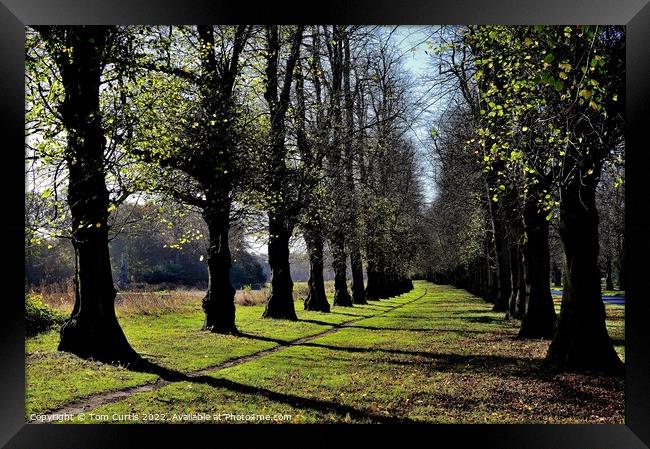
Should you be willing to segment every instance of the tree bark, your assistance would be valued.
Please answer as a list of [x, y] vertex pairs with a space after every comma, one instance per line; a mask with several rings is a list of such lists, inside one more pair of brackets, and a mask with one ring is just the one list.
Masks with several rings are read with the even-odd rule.
[[345, 142], [345, 171], [348, 200], [348, 219], [349, 233], [348, 244], [352, 277], [352, 304], [367, 304], [364, 285], [362, 260], [358, 242], [359, 238], [357, 223], [357, 207], [356, 188], [354, 178], [354, 145], [355, 141], [354, 124], [354, 104], [350, 81], [351, 64], [350, 45], [350, 38], [348, 32], [343, 32], [343, 80], [345, 115], [345, 127], [346, 131]]
[[229, 247], [229, 234], [230, 224], [229, 220], [230, 204], [226, 198], [223, 202], [206, 207], [203, 212], [203, 217], [208, 227], [209, 237], [208, 257], [207, 259], [209, 280], [207, 293], [202, 302], [202, 307], [205, 314], [203, 329], [222, 334], [238, 334], [235, 322], [235, 306], [234, 301], [235, 291], [230, 281], [231, 255]]
[[612, 265], [611, 258], [607, 257], [605, 264], [606, 280], [606, 290], [610, 290], [610, 291], [614, 289], [612, 277]]
[[114, 306], [116, 291], [113, 283], [108, 244], [109, 195], [105, 183], [104, 155], [105, 143], [99, 105], [99, 91], [106, 40], [109, 32], [107, 27], [68, 27], [66, 44], [71, 50], [72, 59], [64, 56], [58, 60], [65, 91], [65, 98], [59, 109], [68, 134], [67, 139], [66, 161], [69, 172], [68, 199], [72, 222], [72, 242], [75, 254], [75, 302], [71, 316], [61, 329], [58, 350], [70, 352], [84, 358], [91, 358], [106, 362], [121, 362], [128, 363], [136, 361], [140, 358], [129, 344], [116, 318]]
[[527, 291], [526, 304], [519, 333], [520, 338], [535, 338], [548, 339], [552, 337], [556, 315], [550, 289], [550, 269], [549, 224], [545, 217], [541, 214], [535, 198], [526, 198], [524, 206], [524, 234], [523, 255], [524, 277]]
[[370, 261], [368, 264], [367, 276], [366, 297], [367, 301], [377, 301], [381, 298], [379, 298], [381, 286], [380, 285], [380, 273], [373, 267], [372, 267]]
[[360, 251], [358, 245], [350, 243], [350, 260], [352, 275], [352, 284], [351, 288], [352, 292], [352, 300], [353, 304], [361, 305], [362, 304], [367, 304], [365, 288], [364, 289], [363, 265]]
[[522, 315], [522, 310], [520, 306], [525, 298], [526, 293], [525, 288], [525, 283], [523, 282], [522, 251], [521, 245], [519, 243], [511, 244], [510, 251], [511, 283], [512, 289], [508, 304], [508, 309], [506, 312], [506, 319], [520, 319]]
[[562, 271], [559, 267], [556, 262], [553, 262], [553, 281], [554, 287], [561, 287], [562, 283]]
[[265, 318], [297, 320], [297, 316], [295, 310], [293, 296], [293, 284], [290, 273], [289, 250], [289, 242], [292, 232], [285, 220], [271, 213], [269, 223], [269, 237], [268, 252], [269, 264], [271, 268], [271, 289], [263, 316]]
[[527, 299], [529, 294], [526, 283], [524, 272], [525, 269], [523, 263], [523, 250], [520, 245], [520, 251], [518, 261], [519, 266], [518, 270], [519, 272], [517, 289], [517, 293], [515, 301], [515, 309], [517, 312], [517, 318], [521, 319], [526, 311]]
[[494, 240], [496, 259], [496, 273], [498, 285], [498, 291], [496, 301], [493, 307], [493, 311], [498, 312], [505, 312], [507, 308], [512, 288], [510, 281], [510, 258], [505, 220], [497, 215], [494, 219]]
[[626, 279], [625, 260], [624, 249], [620, 254], [619, 258], [618, 267], [618, 284], [619, 290], [623, 290], [623, 292], [626, 288]]
[[598, 239], [598, 216], [595, 199], [598, 170], [592, 169], [593, 173], [583, 176], [577, 175], [561, 189], [560, 222], [560, 235], [564, 246], [566, 258], [566, 266], [564, 270], [564, 285], [561, 311], [546, 359], [549, 365], [562, 369], [579, 369], [594, 370], [622, 374], [624, 366], [614, 349], [608, 334], [605, 322], [605, 308], [601, 297], [600, 272], [598, 265], [599, 244]]
[[271, 127], [269, 139], [271, 156], [268, 177], [268, 184], [271, 193], [279, 195], [279, 203], [269, 208], [269, 233], [268, 256], [271, 269], [271, 289], [263, 317], [281, 319], [297, 320], [293, 298], [293, 283], [291, 279], [289, 256], [289, 243], [293, 230], [293, 224], [299, 209], [293, 207], [286, 185], [288, 175], [286, 161], [287, 154], [285, 143], [286, 131], [285, 120], [290, 101], [290, 89], [296, 64], [299, 58], [302, 39], [303, 27], [298, 27], [292, 36], [289, 54], [286, 60], [285, 72], [281, 87], [278, 72], [278, 61], [281, 48], [281, 39], [278, 25], [266, 26], [267, 59], [264, 97], [268, 106], [271, 123]]
[[347, 269], [345, 247], [345, 239], [340, 233], [336, 233], [331, 242], [333, 261], [333, 267], [335, 274], [335, 289], [333, 305], [347, 307], [352, 307], [352, 298], [348, 291], [346, 273]]
[[324, 270], [323, 253], [324, 244], [323, 239], [319, 233], [310, 230], [305, 232], [304, 236], [307, 246], [309, 256], [310, 272], [308, 283], [309, 291], [304, 303], [305, 310], [325, 312], [330, 312], [330, 306], [327, 300], [324, 283], [323, 268]]

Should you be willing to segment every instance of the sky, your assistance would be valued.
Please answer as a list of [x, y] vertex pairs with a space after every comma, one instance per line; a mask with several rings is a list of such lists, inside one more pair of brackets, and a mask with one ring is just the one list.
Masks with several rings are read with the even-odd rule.
[[[426, 104], [430, 104], [428, 100], [435, 92], [435, 88], [430, 81], [426, 81], [422, 78], [430, 76], [433, 69], [432, 64], [432, 57], [428, 54], [430, 45], [435, 43], [432, 34], [434, 27], [430, 26], [398, 26], [393, 34], [393, 39], [402, 51], [405, 68], [412, 73], [413, 77], [417, 80], [414, 93], [418, 98], [422, 98]], [[423, 182], [425, 202], [430, 203], [435, 196], [435, 187], [431, 181], [432, 176], [425, 176], [431, 173], [430, 165], [426, 161], [426, 155], [429, 150], [429, 134], [438, 111], [436, 105], [427, 107], [425, 112], [420, 115], [418, 121], [413, 125], [412, 134], [414, 142], [421, 156], [424, 172]]]

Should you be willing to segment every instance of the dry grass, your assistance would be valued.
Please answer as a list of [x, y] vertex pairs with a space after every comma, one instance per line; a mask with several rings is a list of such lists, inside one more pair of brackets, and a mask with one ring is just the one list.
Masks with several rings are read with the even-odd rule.
[[37, 289], [34, 289], [31, 293], [35, 293], [39, 295], [42, 302], [50, 308], [69, 314], [72, 310], [74, 303], [74, 285], [72, 280], [65, 283], [55, 284], [47, 284]]
[[241, 290], [237, 290], [235, 296], [235, 304], [241, 306], [251, 306], [264, 304], [269, 294], [270, 289], [266, 286], [258, 290], [254, 290], [250, 288], [246, 287]]
[[[269, 284], [267, 283], [264, 287], [258, 290], [254, 290], [248, 287], [245, 288], [236, 292], [235, 301], [236, 305], [245, 306], [260, 305], [265, 304], [270, 292]], [[307, 282], [294, 282], [293, 293], [294, 301], [304, 301], [308, 294], [308, 287]], [[326, 292], [329, 296], [334, 293], [334, 281], [325, 281], [325, 288]]]
[[[152, 288], [140, 290], [118, 292], [115, 304], [117, 316], [144, 315], [152, 315], [173, 312], [179, 312], [190, 309], [200, 308], [200, 302], [206, 292], [202, 290], [177, 288], [179, 289], [158, 291]], [[43, 303], [49, 307], [66, 314], [71, 313], [74, 303], [74, 286], [72, 281], [62, 284], [54, 284], [46, 285], [32, 292], [39, 295]], [[265, 304], [270, 292], [269, 283], [257, 291], [247, 287], [235, 293], [235, 304], [239, 306], [253, 306]], [[294, 301], [304, 301], [308, 293], [308, 287], [306, 282], [295, 282], [293, 291]], [[326, 293], [330, 296], [334, 291], [334, 281], [326, 281], [325, 285]]]
[[[200, 307], [200, 301], [204, 294], [202, 290], [190, 289], [177, 289], [173, 291], [156, 291], [152, 289], [150, 290], [118, 292], [115, 303], [116, 314], [120, 316], [141, 315], [152, 315], [173, 312], [179, 312]], [[66, 314], [70, 314], [74, 305], [75, 295], [73, 281], [62, 284], [56, 284], [46, 285], [32, 292], [39, 295], [42, 302], [51, 308]]]
[[130, 291], [118, 293], [115, 304], [117, 316], [142, 315], [154, 315], [175, 312], [181, 312], [199, 308], [201, 307], [201, 300], [206, 292], [199, 290], [175, 290], [173, 291], [142, 291], [134, 292]]

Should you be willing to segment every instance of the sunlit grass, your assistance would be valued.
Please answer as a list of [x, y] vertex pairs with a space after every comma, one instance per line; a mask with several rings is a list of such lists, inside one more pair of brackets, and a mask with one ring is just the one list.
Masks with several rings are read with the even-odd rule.
[[[401, 297], [352, 308], [334, 308], [331, 314], [297, 311], [303, 321], [289, 322], [261, 319], [262, 306], [238, 307], [237, 326], [248, 334], [285, 342], [321, 332], [345, 321], [362, 318], [331, 333], [189, 381], [175, 382], [153, 391], [135, 394], [128, 399], [98, 407], [91, 412], [111, 417], [130, 413], [166, 415], [165, 422], [186, 422], [172, 417], [186, 413], [229, 414], [289, 414], [292, 422], [375, 422], [392, 420], [441, 423], [472, 423], [495, 422], [532, 423], [623, 422], [623, 383], [622, 379], [579, 374], [546, 374], [538, 368], [548, 348], [548, 341], [516, 339], [519, 321], [504, 319], [502, 314], [491, 312], [491, 305], [463, 291], [417, 281], [415, 290]], [[263, 341], [251, 338], [219, 336], [199, 331], [200, 311], [124, 318], [123, 327], [134, 347], [164, 366], [187, 372], [276, 345], [275, 341]], [[29, 342], [31, 351], [42, 350], [44, 361], [28, 361], [28, 373], [39, 382], [31, 382], [30, 410], [44, 410], [90, 391], [104, 391], [122, 381], [121, 387], [152, 379], [117, 367], [106, 367], [102, 377], [109, 381], [103, 386], [78, 374], [91, 369], [93, 364], [64, 354], [77, 365], [69, 365], [66, 376], [52, 375], [47, 388], [41, 383], [50, 363], [55, 363], [54, 339], [50, 333]], [[608, 328], [617, 350], [624, 357], [624, 307], [607, 305]], [[62, 382], [78, 384], [78, 390], [49, 394], [48, 390], [59, 390]], [[413, 303], [408, 303], [424, 293], [428, 294]]]

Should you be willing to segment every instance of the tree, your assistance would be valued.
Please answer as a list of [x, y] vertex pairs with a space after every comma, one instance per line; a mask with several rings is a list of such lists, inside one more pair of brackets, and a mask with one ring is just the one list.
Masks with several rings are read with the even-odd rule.
[[328, 144], [326, 173], [328, 181], [328, 191], [331, 196], [331, 202], [333, 209], [330, 214], [330, 244], [335, 275], [335, 288], [333, 304], [340, 306], [352, 306], [352, 298], [348, 290], [346, 274], [347, 270], [346, 237], [346, 230], [349, 196], [344, 179], [345, 165], [344, 155], [345, 145], [349, 143], [349, 136], [345, 136], [345, 126], [343, 114], [344, 42], [346, 38], [346, 26], [333, 25], [331, 35], [328, 27], [323, 27], [326, 46], [331, 73], [331, 85], [329, 99], [329, 106], [331, 115], [330, 126], [330, 138]]
[[539, 38], [527, 27], [472, 27], [469, 31], [466, 38], [473, 50], [478, 68], [474, 76], [478, 79], [478, 86], [482, 103], [480, 137], [479, 142], [483, 149], [483, 158], [499, 189], [493, 189], [493, 201], [498, 202], [505, 198], [508, 205], [512, 205], [514, 201], [521, 201], [521, 215], [523, 219], [522, 262], [526, 296], [522, 316], [521, 337], [538, 338], [551, 338], [556, 317], [550, 292], [549, 205], [553, 166], [547, 165], [548, 153], [543, 144], [548, 131], [543, 120], [538, 117], [548, 112], [550, 108], [535, 78], [544, 70], [542, 53], [531, 56], [539, 44]]
[[115, 316], [114, 303], [116, 292], [113, 282], [108, 245], [109, 197], [105, 181], [104, 153], [106, 144], [100, 110], [100, 87], [103, 69], [110, 58], [115, 32], [114, 27], [76, 26], [60, 27], [37, 27], [60, 74], [65, 94], [64, 99], [57, 108], [67, 135], [67, 146], [65, 150], [66, 167], [69, 173], [67, 200], [71, 214], [72, 240], [75, 253], [75, 303], [70, 317], [62, 328], [58, 349], [76, 354], [81, 357], [111, 362], [134, 362], [140, 358], [129, 344]]
[[[518, 192], [524, 199], [524, 274], [530, 289], [520, 336], [554, 336], [547, 357], [548, 363], [558, 367], [619, 371], [622, 365], [606, 332], [604, 307], [600, 295], [600, 273], [598, 265], [598, 213], [595, 203], [595, 193], [603, 163], [622, 142], [622, 117], [624, 32], [618, 27], [471, 27], [465, 37], [477, 59], [479, 87], [483, 100], [480, 139], [488, 169], [496, 168], [501, 190]], [[549, 269], [548, 222], [559, 205], [559, 229], [566, 257], [565, 278], [561, 314], [553, 331], [554, 316], [549, 291]]]
[[266, 48], [265, 88], [264, 97], [268, 107], [270, 124], [265, 185], [268, 197], [269, 233], [268, 253], [271, 270], [271, 289], [263, 316], [269, 318], [297, 320], [293, 299], [293, 284], [290, 273], [289, 252], [289, 242], [296, 224], [296, 218], [300, 209], [292, 204], [285, 183], [288, 178], [286, 156], [286, 116], [290, 101], [290, 94], [296, 63], [299, 57], [302, 39], [303, 27], [296, 27], [290, 38], [291, 42], [283, 77], [279, 74], [279, 61], [282, 45], [279, 26], [265, 26]]
[[[208, 288], [202, 304], [205, 315], [203, 329], [217, 333], [236, 334], [234, 297], [235, 291], [230, 281], [230, 270], [232, 262], [229, 240], [233, 199], [243, 164], [241, 116], [237, 103], [237, 82], [240, 71], [240, 59], [250, 33], [250, 26], [227, 27], [199, 26], [195, 27], [164, 27], [158, 31], [161, 36], [152, 43], [145, 37], [141, 42], [134, 38], [136, 51], [126, 56], [133, 71], [135, 103], [133, 107], [140, 117], [139, 125], [135, 131], [138, 136], [138, 144], [130, 147], [130, 153], [146, 162], [155, 164], [165, 171], [154, 178], [156, 190], [200, 210], [208, 230], [209, 242], [207, 260], [209, 279]], [[185, 59], [170, 56], [174, 45], [183, 45], [190, 48], [191, 59], [189, 68]], [[142, 80], [150, 80], [150, 87], [144, 86]], [[161, 97], [161, 89], [167, 94]], [[135, 34], [143, 31], [138, 27]]]
[[565, 278], [561, 311], [547, 358], [549, 364], [559, 367], [574, 369], [592, 369], [621, 373], [624, 367], [614, 349], [605, 325], [605, 308], [601, 298], [600, 275], [598, 264], [598, 211], [596, 205], [596, 191], [603, 163], [623, 142], [625, 100], [625, 33], [623, 27], [567, 27], [557, 40], [555, 51], [559, 60], [566, 58], [571, 66], [568, 77], [572, 80], [569, 88], [570, 98], [561, 90], [556, 94], [560, 100], [573, 105], [561, 118], [565, 134], [565, 158], [561, 173], [560, 233], [566, 253]]
[[359, 205], [359, 231], [367, 266], [366, 300], [375, 300], [395, 296], [410, 290], [412, 285], [408, 278], [414, 261], [415, 231], [420, 212], [421, 194], [414, 146], [405, 135], [411, 122], [409, 101], [411, 82], [403, 73], [401, 56], [385, 35], [378, 32], [373, 37], [373, 44], [363, 63], [359, 65], [355, 89], [357, 93], [356, 117], [358, 182], [356, 191]]
[[324, 268], [324, 260], [325, 192], [322, 178], [325, 134], [328, 127], [322, 100], [322, 69], [319, 50], [321, 46], [319, 29], [315, 25], [311, 30], [312, 38], [311, 61], [305, 69], [311, 74], [313, 98], [309, 108], [312, 113], [311, 122], [314, 126], [308, 127], [306, 96], [307, 90], [302, 64], [298, 62], [295, 75], [296, 105], [295, 127], [296, 131], [296, 142], [304, 168], [306, 188], [304, 189], [306, 198], [300, 224], [307, 249], [309, 260], [308, 294], [304, 303], [305, 310], [329, 312], [330, 306], [326, 297], [323, 272]]

